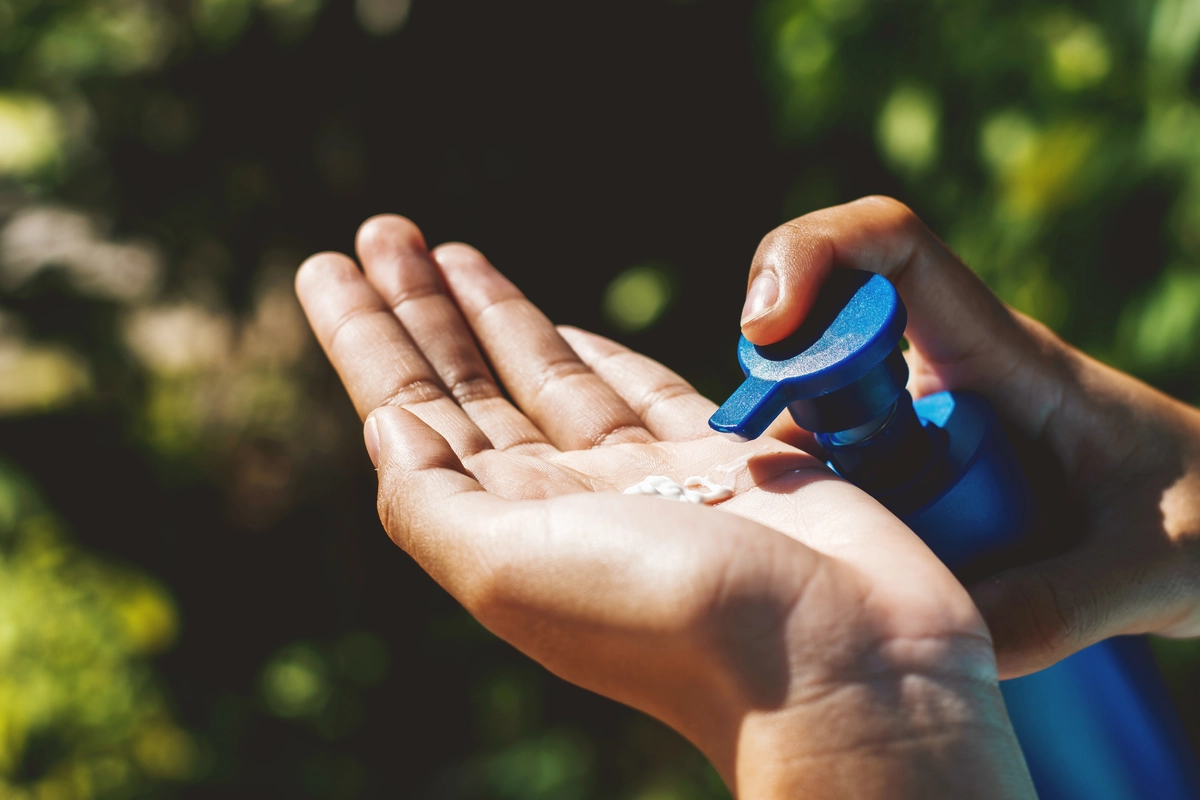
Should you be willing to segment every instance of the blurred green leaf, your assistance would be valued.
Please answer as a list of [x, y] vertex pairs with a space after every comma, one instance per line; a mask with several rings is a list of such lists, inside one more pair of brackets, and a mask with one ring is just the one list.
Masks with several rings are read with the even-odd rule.
[[1172, 367], [1179, 368], [1189, 363], [1200, 353], [1200, 269], [1176, 267], [1164, 273], [1148, 295], [1127, 308], [1120, 329], [1127, 350], [1141, 367], [1156, 370]]
[[178, 625], [173, 598], [148, 576], [113, 566], [79, 549], [67, 536], [60, 521], [46, 509], [31, 485], [0, 461], [0, 796], [77, 798], [127, 796], [162, 782], [192, 778], [202, 766], [202, 753], [194, 738], [176, 724], [145, 657], [172, 644]]

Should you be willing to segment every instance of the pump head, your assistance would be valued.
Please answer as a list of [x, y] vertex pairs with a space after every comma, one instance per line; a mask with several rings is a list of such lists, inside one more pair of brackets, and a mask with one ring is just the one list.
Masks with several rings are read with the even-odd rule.
[[774, 345], [758, 346], [741, 337], [737, 356], [747, 379], [708, 421], [713, 429], [747, 439], [757, 438], [786, 407], [799, 426], [815, 433], [831, 434], [869, 427], [878, 419], [881, 424], [904, 393], [909, 371], [899, 347], [907, 319], [905, 308], [892, 284], [885, 277], [861, 270], [835, 269], [823, 286], [808, 317], [795, 333]]

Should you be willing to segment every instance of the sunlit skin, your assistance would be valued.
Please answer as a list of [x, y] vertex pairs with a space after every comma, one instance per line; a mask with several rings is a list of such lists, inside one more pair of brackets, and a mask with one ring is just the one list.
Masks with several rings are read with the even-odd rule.
[[[404, 217], [380, 216], [365, 222], [357, 238], [358, 263], [338, 253], [313, 255], [297, 273], [297, 290], [311, 324], [363, 419], [368, 452], [379, 469], [379, 513], [389, 536], [485, 625], [563, 678], [647, 712], [670, 724], [706, 753], [738, 796], [750, 798], [939, 797], [1033, 797], [1029, 779], [1000, 698], [991, 638], [967, 592], [903, 524], [803, 451], [768, 437], [740, 446], [712, 433], [705, 422], [715, 407], [667, 368], [597, 335], [555, 326], [473, 248], [453, 243], [429, 252], [418, 229]], [[736, 495], [715, 508], [620, 493], [649, 474], [704, 475], [719, 467]]]
[[[1014, 677], [1046, 667], [1090, 644], [1114, 635], [1149, 632], [1181, 637], [1200, 635], [1200, 412], [1082, 354], [1035, 321], [1003, 305], [908, 208], [893, 199], [873, 197], [810, 214], [781, 226], [763, 240], [754, 259], [749, 283], [768, 272], [775, 287], [775, 303], [768, 309], [750, 307], [742, 332], [758, 345], [777, 341], [793, 331], [806, 314], [827, 274], [838, 266], [884, 273], [896, 286], [907, 307], [911, 390], [915, 397], [947, 389], [971, 389], [987, 395], [1018, 434], [1042, 443], [1065, 473], [1067, 495], [1078, 499], [1078, 506], [1068, 509], [1068, 524], [1078, 525], [1081, 543], [1061, 556], [1010, 570], [970, 587], [995, 639], [1001, 677]], [[784, 440], [803, 443], [807, 437], [785, 415], [770, 431]]]

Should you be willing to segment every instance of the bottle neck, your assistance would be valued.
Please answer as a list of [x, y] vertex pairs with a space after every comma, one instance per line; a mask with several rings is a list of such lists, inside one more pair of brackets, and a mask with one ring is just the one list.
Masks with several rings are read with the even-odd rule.
[[882, 414], [862, 425], [841, 432], [816, 434], [816, 439], [828, 455], [830, 464], [840, 475], [882, 501], [900, 494], [924, 490], [928, 481], [937, 481], [940, 475], [937, 465], [942, 463], [945, 450], [942, 431], [934, 426], [925, 426], [915, 413], [911, 395], [904, 390], [892, 406]]
[[896, 402], [881, 414], [862, 425], [844, 431], [825, 434], [831, 445], [842, 447], [858, 444], [868, 439], [881, 430], [891, 422], [896, 412], [897, 404]]

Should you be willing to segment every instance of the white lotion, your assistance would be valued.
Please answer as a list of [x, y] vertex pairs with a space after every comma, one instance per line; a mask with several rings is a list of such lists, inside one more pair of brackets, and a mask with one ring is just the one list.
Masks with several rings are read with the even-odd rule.
[[682, 485], [665, 476], [647, 476], [644, 480], [624, 490], [624, 494], [633, 494], [656, 495], [665, 499], [698, 504], [711, 504], [725, 500], [733, 496], [733, 489], [700, 476], [689, 477]]

